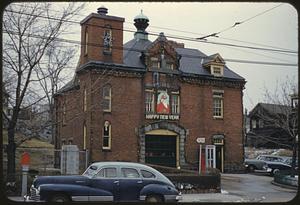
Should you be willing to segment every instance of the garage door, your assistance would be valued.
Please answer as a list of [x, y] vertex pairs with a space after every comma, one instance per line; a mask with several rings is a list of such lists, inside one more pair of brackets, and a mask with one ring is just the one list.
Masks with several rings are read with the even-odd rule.
[[146, 135], [145, 140], [145, 162], [147, 163], [161, 165], [163, 166], [176, 167], [176, 136], [151, 135]]

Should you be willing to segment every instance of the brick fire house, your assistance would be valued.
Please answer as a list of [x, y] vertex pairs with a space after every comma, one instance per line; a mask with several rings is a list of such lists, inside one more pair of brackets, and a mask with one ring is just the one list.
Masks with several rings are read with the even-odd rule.
[[81, 21], [81, 55], [73, 79], [62, 88], [55, 96], [57, 125], [56, 130], [56, 148], [60, 148], [64, 144], [77, 144], [80, 150], [89, 150], [90, 162], [99, 161], [129, 161], [164, 165], [174, 167], [198, 167], [199, 153], [199, 144], [195, 141], [199, 138], [206, 139], [202, 146], [202, 170], [206, 167], [215, 167], [224, 172], [241, 169], [243, 161], [243, 91], [246, 80], [228, 68], [225, 61], [218, 53], [208, 56], [196, 49], [190, 48], [185, 48], [184, 44], [169, 40], [161, 32], [153, 42], [148, 39], [148, 34], [146, 30], [149, 20], [142, 12], [134, 18], [134, 24], [137, 29], [132, 40], [123, 44], [123, 28], [124, 18], [109, 15], [106, 8], [100, 7], [97, 13], [92, 13]]

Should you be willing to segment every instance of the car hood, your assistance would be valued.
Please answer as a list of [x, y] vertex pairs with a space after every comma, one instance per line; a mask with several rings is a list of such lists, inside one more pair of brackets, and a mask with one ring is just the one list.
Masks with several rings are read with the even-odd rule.
[[84, 176], [80, 175], [74, 175], [70, 176], [39, 176], [35, 179], [33, 183], [34, 187], [37, 187], [42, 184], [76, 184], [80, 183], [82, 186], [82, 184], [86, 184], [88, 180], [88, 178]]
[[244, 162], [264, 162], [262, 160], [254, 159], [245, 159]]

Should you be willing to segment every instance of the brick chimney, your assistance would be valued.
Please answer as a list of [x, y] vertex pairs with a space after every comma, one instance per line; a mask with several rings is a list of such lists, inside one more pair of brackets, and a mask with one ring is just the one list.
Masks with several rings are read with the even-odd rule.
[[85, 18], [80, 22], [81, 26], [81, 48], [80, 61], [79, 66], [80, 66], [90, 61], [98, 61], [105, 62], [123, 64], [123, 23], [125, 19], [120, 17], [112, 16], [107, 15], [108, 9], [103, 6], [97, 9], [97, 13], [92, 13]]

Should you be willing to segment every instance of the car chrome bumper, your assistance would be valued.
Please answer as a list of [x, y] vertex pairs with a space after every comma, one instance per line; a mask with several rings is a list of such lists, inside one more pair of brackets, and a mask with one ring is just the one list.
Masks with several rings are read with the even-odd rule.
[[[167, 202], [176, 202], [182, 200], [182, 196], [180, 192], [178, 195], [164, 195], [164, 201]], [[144, 201], [146, 200], [146, 196], [140, 196], [140, 201]]]
[[270, 168], [266, 168], [268, 169], [259, 170], [255, 170], [255, 172], [262, 173], [271, 173], [272, 171], [272, 169]]
[[30, 195], [25, 195], [24, 197], [24, 201], [29, 202], [41, 202], [39, 192], [40, 191], [32, 186], [30, 189]]
[[164, 195], [165, 202], [174, 202], [182, 200], [182, 198], [181, 194], [177, 195]]
[[34, 199], [27, 195], [26, 195], [22, 198], [24, 198], [24, 202], [46, 202], [38, 199]]

